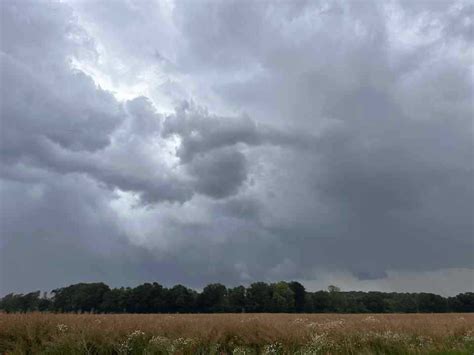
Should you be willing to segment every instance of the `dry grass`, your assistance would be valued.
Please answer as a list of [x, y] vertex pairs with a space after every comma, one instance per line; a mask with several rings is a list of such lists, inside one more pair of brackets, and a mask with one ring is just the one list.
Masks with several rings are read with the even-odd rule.
[[287, 354], [330, 354], [334, 353], [349, 354], [435, 353], [442, 354], [474, 354], [474, 314], [388, 314], [380, 315], [302, 314], [216, 314], [144, 315], [50, 314], [32, 313], [28, 314], [0, 314], [0, 352], [10, 354], [31, 353], [70, 354], [96, 353], [113, 354], [121, 353], [140, 354], [144, 353], [153, 354], [181, 353], [250, 354], [264, 353]]

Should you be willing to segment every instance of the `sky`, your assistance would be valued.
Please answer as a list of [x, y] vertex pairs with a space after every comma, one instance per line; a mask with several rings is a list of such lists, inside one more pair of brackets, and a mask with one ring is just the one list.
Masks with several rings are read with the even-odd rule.
[[474, 4], [470, 1], [343, 1], [93, 0], [0, 0], [0, 294], [51, 289], [75, 283], [103, 281], [112, 286], [132, 286], [152, 280], [168, 286], [180, 283], [198, 289], [209, 283], [220, 282], [230, 286], [260, 281], [299, 280], [310, 290], [320, 290], [333, 283], [343, 290], [422, 291], [450, 295], [474, 290], [474, 89]]

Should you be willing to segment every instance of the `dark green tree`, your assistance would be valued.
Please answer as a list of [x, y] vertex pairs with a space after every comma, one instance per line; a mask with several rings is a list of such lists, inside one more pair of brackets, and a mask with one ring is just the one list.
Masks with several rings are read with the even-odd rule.
[[173, 313], [188, 313], [195, 312], [196, 310], [197, 293], [193, 290], [189, 289], [182, 285], [177, 285], [166, 291], [166, 311]]
[[249, 312], [269, 312], [272, 295], [272, 291], [271, 287], [267, 284], [263, 282], [257, 282], [250, 285], [247, 290], [247, 303], [246, 310]]
[[246, 290], [244, 286], [239, 286], [237, 287], [228, 289], [228, 298], [229, 312], [234, 312], [238, 313], [241, 312], [245, 312], [246, 300]]
[[313, 311], [317, 313], [321, 313], [332, 312], [336, 311], [332, 308], [331, 298], [329, 292], [323, 291], [319, 291], [312, 293], [312, 297]]
[[210, 284], [205, 287], [202, 292], [198, 297], [198, 301], [199, 309], [203, 312], [224, 312], [228, 309], [227, 291], [226, 287], [218, 282], [214, 284]]
[[293, 281], [288, 284], [294, 294], [294, 298], [295, 310], [297, 312], [303, 312], [305, 309], [306, 295], [306, 291], [304, 286], [300, 283], [296, 281]]
[[52, 291], [53, 295], [53, 306], [55, 310], [66, 312], [94, 312], [99, 310], [105, 294], [110, 291], [110, 287], [102, 283], [80, 283], [73, 285], [58, 289]]
[[278, 313], [283, 312], [287, 313], [295, 311], [295, 294], [287, 283], [282, 281], [277, 283], [271, 284], [272, 295], [269, 308], [271, 312], [276, 312]]
[[368, 312], [373, 313], [381, 313], [385, 312], [385, 309], [384, 294], [380, 292], [368, 292], [363, 298], [363, 303]]
[[454, 297], [450, 297], [447, 301], [448, 302], [450, 311], [459, 312], [474, 312], [474, 293], [470, 292], [466, 292], [468, 293], [461, 293]]
[[420, 293], [417, 298], [418, 302], [418, 311], [421, 312], [434, 313], [447, 312], [447, 300], [442, 297], [438, 295], [430, 293]]
[[380, 312], [474, 312], [474, 293], [470, 292], [447, 298], [431, 293], [406, 293], [364, 292], [355, 291], [343, 292], [335, 286], [329, 287], [330, 291], [306, 292], [301, 284], [294, 282], [279, 282], [269, 285], [263, 282], [252, 283], [248, 288], [241, 286], [229, 289], [221, 284], [211, 284], [206, 286], [200, 294], [193, 290], [179, 284], [168, 290], [157, 283], [146, 283], [133, 288], [111, 289], [103, 283], [81, 283], [54, 290], [52, 298], [48, 298], [46, 293], [40, 298], [40, 291], [23, 294], [9, 294], [0, 299], [0, 310], [6, 312], [55, 311], [63, 312], [150, 313], [173, 312], [185, 313], [196, 312], [319, 312], [344, 312], [349, 313]]
[[149, 283], [145, 283], [134, 288], [130, 290], [127, 300], [127, 311], [134, 313], [152, 313], [163, 312], [166, 307], [166, 297], [165, 292], [163, 288], [160, 284], [156, 283], [151, 284]]
[[115, 288], [117, 289], [112, 289], [104, 294], [102, 303], [100, 307], [100, 311], [108, 313], [123, 313], [129, 311], [126, 306], [130, 303], [128, 301], [131, 292], [130, 289], [120, 288]]

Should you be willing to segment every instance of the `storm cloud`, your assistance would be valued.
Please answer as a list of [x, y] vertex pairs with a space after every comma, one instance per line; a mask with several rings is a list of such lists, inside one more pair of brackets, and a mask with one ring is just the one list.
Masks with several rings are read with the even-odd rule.
[[100, 280], [118, 286], [153, 280], [167, 284], [183, 283], [196, 288], [213, 281], [229, 284], [297, 279], [312, 289], [334, 283], [344, 288], [433, 291], [449, 294], [473, 289], [474, 245], [473, 7], [469, 1], [314, 2], [226, 1], [1, 1], [0, 170], [0, 292], [48, 289], [75, 282]]

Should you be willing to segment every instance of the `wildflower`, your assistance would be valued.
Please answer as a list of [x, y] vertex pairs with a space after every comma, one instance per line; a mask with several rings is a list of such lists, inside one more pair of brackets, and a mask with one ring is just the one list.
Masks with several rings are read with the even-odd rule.
[[176, 350], [181, 350], [186, 349], [190, 347], [194, 344], [194, 339], [186, 338], [178, 338], [173, 341], [171, 346], [174, 352]]
[[139, 330], [136, 330], [134, 331], [128, 335], [129, 340], [130, 339], [139, 338], [145, 336], [145, 333], [143, 331]]
[[174, 342], [170, 339], [162, 336], [153, 336], [149, 341], [150, 345], [155, 348], [159, 348], [161, 351], [165, 351], [167, 353], [174, 353], [176, 349], [175, 346]]
[[195, 342], [195, 340], [190, 338], [179, 338], [172, 340], [168, 338], [161, 336], [154, 336], [148, 341], [150, 346], [158, 348], [167, 352], [168, 353], [173, 353], [177, 351], [185, 349], [189, 349]]
[[126, 341], [119, 343], [119, 345], [117, 347], [117, 352], [120, 354], [127, 354], [132, 350], [132, 346], [130, 345], [128, 341]]
[[141, 346], [145, 340], [145, 333], [140, 330], [136, 330], [134, 331], [128, 335], [126, 339], [118, 345], [117, 351], [121, 354], [125, 354]]
[[149, 341], [150, 344], [155, 345], [161, 345], [170, 343], [170, 341], [168, 338], [161, 336], [153, 336]]
[[65, 324], [58, 324], [57, 326], [57, 330], [61, 333], [66, 333], [68, 330], [68, 326]]
[[233, 349], [232, 354], [235, 355], [244, 355], [251, 354], [253, 353], [252, 349], [247, 348], [243, 347], [237, 347]]
[[343, 319], [339, 320], [331, 321], [323, 323], [311, 322], [306, 325], [308, 328], [312, 328], [312, 329], [316, 328], [321, 331], [324, 332], [337, 328], [341, 327], [344, 325], [345, 321]]
[[433, 344], [433, 340], [428, 336], [417, 336], [416, 340], [417, 344], [416, 345], [420, 348], [425, 348], [429, 347]]
[[334, 346], [334, 342], [329, 339], [327, 335], [327, 333], [321, 333], [317, 334], [313, 334], [309, 343], [305, 346], [304, 351], [303, 353], [308, 354], [316, 354], [333, 348]]
[[278, 354], [282, 352], [283, 347], [281, 343], [277, 342], [270, 344], [265, 346], [263, 350], [263, 354]]
[[468, 330], [463, 337], [464, 338], [462, 338], [464, 342], [470, 342], [468, 343], [474, 342], [474, 330]]

